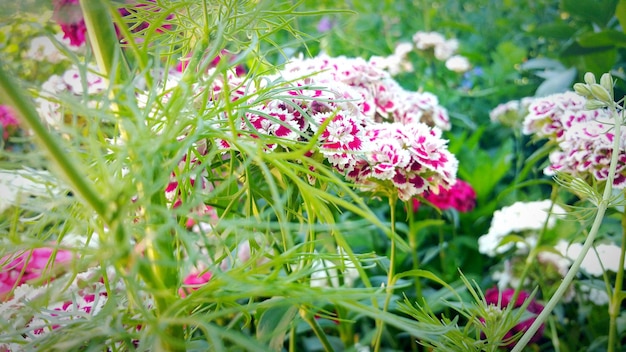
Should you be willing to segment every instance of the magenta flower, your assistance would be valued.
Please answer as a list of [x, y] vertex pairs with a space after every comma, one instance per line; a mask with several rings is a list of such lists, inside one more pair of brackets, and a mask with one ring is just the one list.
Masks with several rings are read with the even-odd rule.
[[179, 293], [181, 297], [185, 298], [187, 294], [192, 293], [190, 292], [195, 291], [205, 284], [211, 280], [212, 274], [209, 270], [203, 273], [199, 272], [190, 274], [183, 280], [183, 287], [179, 288]]
[[83, 16], [82, 11], [80, 7], [79, 0], [53, 0], [54, 11], [53, 14], [53, 18], [61, 27], [64, 33], [64, 39], [69, 39], [70, 45], [78, 47], [85, 43], [86, 27]]
[[12, 135], [16, 132], [19, 127], [19, 122], [15, 115], [14, 111], [10, 106], [6, 105], [0, 105], [0, 125], [2, 129], [2, 139], [6, 141]]
[[[476, 193], [470, 184], [464, 181], [457, 179], [456, 183], [449, 189], [440, 186], [438, 193], [432, 192], [426, 192], [424, 196], [425, 199], [441, 210], [454, 209], [463, 213], [473, 210], [476, 204]], [[420, 203], [418, 199], [414, 198], [413, 200], [414, 204], [414, 212], [418, 209]]]
[[[497, 287], [489, 288], [485, 293], [485, 299], [487, 304], [497, 306], [501, 308], [507, 307], [512, 300], [515, 290], [511, 288], [508, 288], [500, 292]], [[533, 299], [526, 308], [527, 311], [534, 314], [534, 316], [522, 321], [512, 328], [504, 337], [504, 339], [508, 339], [519, 333], [524, 333], [532, 324], [535, 320], [537, 315], [543, 311], [544, 306]], [[512, 308], [520, 308], [530, 296], [529, 292], [521, 291], [520, 292]], [[529, 342], [534, 343], [540, 340], [543, 334], [544, 326], [543, 323]], [[506, 346], [509, 350], [515, 346], [516, 341], [513, 341]]]
[[0, 274], [0, 300], [3, 300], [8, 293], [12, 292], [13, 288], [30, 281], [35, 280], [53, 273], [56, 268], [61, 264], [69, 262], [72, 258], [72, 252], [65, 250], [57, 250], [45, 247], [43, 248], [36, 248], [31, 251], [22, 253], [16, 257], [6, 256], [0, 260], [1, 269]]

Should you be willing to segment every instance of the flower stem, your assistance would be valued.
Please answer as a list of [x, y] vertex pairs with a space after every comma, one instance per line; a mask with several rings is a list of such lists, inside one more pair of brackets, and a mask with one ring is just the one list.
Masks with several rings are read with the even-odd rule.
[[[397, 199], [394, 195], [389, 195], [390, 217], [391, 234], [390, 243], [390, 251], [388, 272], [386, 290], [386, 295], [383, 307], [383, 312], [387, 313], [394, 289], [395, 262], [396, 252], [395, 236], [396, 234], [395, 223], [395, 210]], [[374, 343], [374, 352], [380, 351], [380, 349], [384, 327], [384, 323], [381, 319], [376, 322], [377, 327], [376, 336]]]
[[93, 51], [96, 61], [101, 72], [105, 77], [109, 77], [117, 70], [115, 77], [124, 80], [130, 75], [120, 61], [122, 54], [107, 3], [102, 0], [80, 0], [80, 4], [82, 11], [86, 27], [90, 45]]
[[[413, 270], [418, 270], [420, 265], [418, 250], [419, 243], [418, 245], [417, 233], [414, 210], [413, 201], [407, 202], [408, 211], [409, 231], [408, 235], [409, 239], [409, 245], [411, 249], [412, 267]], [[415, 278], [414, 284], [416, 299], [418, 300], [422, 297], [422, 293], [421, 282], [419, 278]]]
[[56, 168], [64, 177], [74, 192], [88, 203], [94, 210], [99, 215], [108, 222], [111, 220], [105, 202], [94, 188], [91, 182], [80, 170], [53, 134], [49, 132], [36, 111], [33, 102], [25, 96], [19, 86], [0, 65], [0, 100], [13, 107], [17, 115], [33, 132], [35, 137], [45, 149], [55, 164]]
[[610, 319], [608, 343], [608, 352], [614, 352], [615, 350], [617, 334], [617, 318], [619, 315], [623, 296], [622, 291], [622, 286], [624, 274], [624, 267], [626, 247], [626, 210], [622, 214], [621, 224], [622, 222], [622, 237], [621, 250], [618, 269], [615, 284], [610, 302], [609, 303], [609, 313]]
[[320, 326], [316, 320], [313, 314], [307, 310], [301, 308], [300, 314], [306, 322], [310, 325], [316, 336], [317, 336], [326, 352], [331, 352], [335, 350], [330, 343], [325, 333]]
[[620, 152], [622, 115], [617, 113], [617, 110], [614, 102], [611, 107], [612, 116], [614, 117], [614, 134], [611, 158], [609, 171], [602, 197], [602, 199], [597, 206], [597, 212], [588, 236], [584, 243], [580, 253], [573, 263], [568, 272], [554, 294], [545, 306], [543, 310], [524, 334], [512, 350], [512, 352], [520, 352], [527, 344], [542, 324], [547, 320], [548, 316], [560, 301], [569, 287], [578, 271], [583, 260], [589, 250], [593, 245], [597, 235], [610, 201], [617, 164], [618, 158]]

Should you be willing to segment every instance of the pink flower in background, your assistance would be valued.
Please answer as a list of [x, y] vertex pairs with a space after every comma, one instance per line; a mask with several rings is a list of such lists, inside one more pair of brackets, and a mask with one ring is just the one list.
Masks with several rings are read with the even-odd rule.
[[19, 122], [15, 115], [14, 111], [10, 106], [6, 105], [0, 105], [0, 125], [2, 129], [2, 139], [6, 141], [19, 127]]
[[211, 280], [212, 274], [209, 270], [203, 273], [199, 272], [189, 274], [183, 281], [183, 287], [179, 288], [179, 293], [181, 297], [185, 298], [187, 294], [192, 293], [190, 292], [195, 291], [205, 284]]
[[[65, 250], [56, 250], [52, 248], [47, 248], [38, 248], [23, 253], [12, 259], [12, 256], [6, 256], [0, 260], [1, 269], [0, 274], [0, 299], [3, 299], [13, 288], [25, 283], [42, 277], [52, 272], [60, 264], [69, 262], [72, 258], [72, 252]], [[54, 259], [51, 258], [54, 253]]]
[[[513, 298], [515, 290], [510, 288], [501, 291], [496, 287], [488, 289], [485, 293], [485, 299], [487, 304], [495, 306], [499, 308], [506, 308]], [[533, 299], [526, 308], [527, 312], [532, 313], [534, 316], [522, 321], [515, 326], [505, 335], [504, 339], [510, 338], [516, 334], [525, 332], [532, 324], [535, 320], [537, 315], [543, 311], [544, 306]], [[521, 290], [512, 308], [518, 308], [522, 306], [526, 300], [530, 297], [529, 293]], [[543, 336], [544, 325], [542, 324], [535, 334], [528, 343], [535, 343]], [[515, 345], [516, 341], [507, 344], [506, 348], [512, 349]]]
[[[425, 199], [441, 210], [454, 209], [463, 213], [473, 210], [476, 204], [476, 193], [470, 184], [464, 181], [457, 179], [456, 183], [449, 189], [440, 186], [438, 193], [432, 192], [427, 192], [424, 196]], [[418, 209], [420, 202], [416, 199], [414, 199], [414, 211]]]
[[70, 39], [70, 45], [78, 47], [85, 43], [86, 27], [83, 16], [82, 11], [80, 7], [79, 0], [53, 0], [54, 11], [53, 14], [53, 18], [61, 27], [64, 33], [64, 39]]

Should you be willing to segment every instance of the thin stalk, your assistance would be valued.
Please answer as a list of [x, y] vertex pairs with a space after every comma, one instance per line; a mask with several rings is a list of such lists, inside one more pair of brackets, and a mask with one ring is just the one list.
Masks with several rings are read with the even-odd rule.
[[[517, 301], [517, 299], [522, 289], [531, 267], [535, 261], [536, 257], [540, 253], [536, 246], [535, 248], [531, 248], [528, 256], [525, 261], [525, 264], [522, 272], [519, 278], [519, 285], [515, 289], [513, 296], [510, 301], [508, 305], [512, 307]], [[550, 215], [554, 206], [558, 194], [557, 192], [557, 188], [553, 187], [551, 199], [551, 204], [548, 210], [548, 214], [540, 232], [537, 239], [537, 245], [543, 244], [543, 238], [548, 229], [548, 224], [550, 219]]]
[[570, 268], [568, 272], [554, 294], [545, 306], [543, 310], [524, 334], [511, 352], [520, 352], [534, 335], [541, 325], [545, 323], [549, 315], [562, 298], [568, 289], [579, 269], [582, 262], [589, 250], [593, 245], [611, 198], [613, 185], [620, 148], [622, 116], [617, 111], [615, 102], [611, 107], [612, 116], [614, 117], [614, 134], [611, 159], [609, 172], [603, 193], [602, 198], [597, 207], [597, 212], [591, 229], [587, 238], [584, 243], [580, 253]]
[[320, 341], [326, 352], [333, 352], [334, 350], [324, 331], [322, 329], [311, 312], [302, 309], [300, 313], [303, 318], [311, 327], [317, 337]]
[[[390, 217], [391, 235], [390, 242], [390, 254], [386, 290], [386, 295], [383, 307], [383, 312], [387, 313], [391, 299], [394, 289], [395, 264], [396, 250], [395, 238], [396, 232], [395, 224], [396, 216], [395, 211], [397, 199], [394, 195], [389, 195]], [[376, 338], [374, 342], [374, 352], [379, 352], [382, 340], [382, 336], [384, 328], [384, 322], [381, 320], [377, 320], [376, 323], [377, 328], [376, 333]]]
[[[408, 211], [409, 231], [408, 235], [409, 239], [409, 245], [411, 249], [412, 267], [413, 270], [418, 270], [420, 265], [418, 250], [418, 243], [416, 225], [413, 202], [407, 202]], [[414, 279], [414, 285], [416, 297], [417, 301], [422, 297], [422, 293], [421, 282], [419, 278]]]
[[58, 170], [69, 184], [73, 192], [74, 192], [89, 204], [95, 212], [107, 222], [111, 222], [106, 203], [100, 196], [89, 179], [83, 174], [77, 164], [72, 161], [71, 156], [67, 153], [54, 135], [50, 133], [40, 118], [31, 99], [27, 98], [19, 87], [19, 84], [6, 73], [0, 64], [0, 99], [3, 103], [13, 107], [15, 112], [20, 119], [33, 133], [35, 137], [47, 152]]
[[105, 77], [109, 77], [117, 70], [114, 76], [124, 81], [129, 77], [129, 73], [126, 67], [120, 64], [121, 50], [107, 3], [105, 0], [80, 0], [80, 4], [82, 11], [86, 27], [90, 45], [99, 68]]
[[608, 346], [608, 352], [614, 352], [617, 341], [617, 319], [619, 315], [623, 296], [622, 293], [622, 286], [624, 275], [624, 266], [626, 247], [626, 210], [622, 214], [621, 224], [622, 222], [622, 237], [621, 250], [616, 280], [611, 299], [609, 303], [609, 312], [610, 320]]

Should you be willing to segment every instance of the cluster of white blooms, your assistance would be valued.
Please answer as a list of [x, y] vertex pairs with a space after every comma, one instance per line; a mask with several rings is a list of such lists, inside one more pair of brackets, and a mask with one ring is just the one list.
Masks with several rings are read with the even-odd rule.
[[457, 39], [446, 39], [443, 35], [437, 32], [423, 32], [421, 31], [414, 34], [412, 42], [401, 42], [397, 44], [393, 53], [388, 56], [370, 56], [369, 63], [374, 66], [385, 70], [394, 76], [404, 72], [414, 72], [414, 67], [407, 55], [414, 50], [431, 53], [438, 61], [445, 61], [445, 66], [448, 70], [459, 73], [463, 73], [471, 70], [471, 64], [466, 57], [457, 54], [459, 43]]
[[75, 51], [80, 50], [79, 48], [71, 45], [69, 39], [64, 38], [64, 33], [58, 33], [52, 39], [48, 36], [40, 36], [30, 39], [29, 49], [25, 52], [25, 57], [38, 61], [43, 61], [53, 63], [57, 63], [68, 58], [59, 48], [62, 47], [66, 50], [70, 50]]
[[52, 197], [60, 192], [54, 180], [49, 173], [45, 171], [25, 170], [0, 170], [0, 212], [5, 211], [8, 207], [21, 204], [31, 196], [46, 197]]
[[517, 127], [528, 113], [528, 109], [530, 105], [535, 99], [532, 97], [525, 97], [519, 100], [513, 100], [500, 104], [490, 111], [489, 115], [492, 122], [498, 122], [509, 127]]
[[[326, 259], [315, 259], [312, 264], [312, 269], [313, 271], [310, 277], [310, 283], [311, 287], [318, 287], [322, 288], [329, 287], [338, 287], [342, 286], [349, 287], [353, 287], [354, 283], [359, 277], [359, 273], [354, 263], [349, 259], [342, 248], [338, 248], [339, 256], [336, 262]], [[338, 281], [342, 277], [342, 284]]]
[[69, 96], [83, 99], [83, 103], [91, 107], [96, 107], [96, 100], [92, 99], [90, 96], [103, 92], [108, 88], [107, 80], [101, 76], [89, 70], [82, 70], [75, 66], [73, 66], [61, 75], [52, 75], [42, 86], [40, 92], [40, 96], [35, 99], [36, 108], [41, 118], [50, 126], [57, 128], [61, 127], [66, 121], [70, 122], [74, 117], [70, 115], [66, 116], [64, 105], [60, 102], [59, 97], [65, 96]]
[[549, 200], [525, 202], [517, 202], [494, 212], [491, 224], [487, 234], [480, 236], [478, 240], [479, 248], [479, 252], [492, 257], [505, 252], [514, 247], [514, 242], [510, 242], [503, 244], [502, 243], [506, 236], [513, 234], [521, 235], [522, 241], [517, 241], [515, 244], [519, 250], [525, 251], [536, 244], [536, 234], [545, 227], [549, 229], [554, 227], [558, 218], [562, 218], [566, 213], [564, 209], [558, 205], [553, 203]]
[[[617, 272], [619, 269], [619, 261], [621, 250], [620, 246], [618, 246], [612, 243], [603, 243], [595, 246], [587, 252], [581, 264], [581, 269], [588, 274], [594, 276], [600, 276], [607, 271]], [[562, 255], [572, 261], [576, 259], [582, 250], [583, 245], [580, 243], [574, 243], [570, 244], [564, 241], [563, 241], [556, 246], [556, 248]]]
[[446, 39], [445, 36], [437, 32], [430, 32], [418, 31], [413, 36], [413, 41], [416, 48], [418, 50], [426, 52], [432, 52], [435, 58], [438, 60], [446, 62], [446, 66], [449, 70], [460, 73], [468, 71], [471, 67], [471, 65], [466, 57], [456, 54], [459, 48], [459, 43], [457, 39]]

